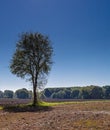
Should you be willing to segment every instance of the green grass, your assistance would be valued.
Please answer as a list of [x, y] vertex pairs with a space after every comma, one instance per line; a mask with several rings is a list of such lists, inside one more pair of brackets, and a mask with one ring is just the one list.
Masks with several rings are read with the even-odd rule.
[[62, 103], [56, 102], [39, 102], [38, 105], [41, 106], [49, 106], [47, 107], [52, 106], [53, 106], [61, 104]]
[[0, 110], [3, 110], [3, 108], [4, 107], [0, 106]]
[[64, 102], [45, 102], [43, 101], [38, 103], [38, 106], [51, 106], [62, 105], [75, 104], [82, 104], [89, 103], [93, 103], [97, 102], [95, 103], [99, 102], [97, 103], [102, 102], [110, 102], [110, 100], [92, 100], [88, 101], [78, 101]]
[[83, 102], [73, 101], [71, 102], [39, 102], [38, 105], [41, 106], [51, 106], [62, 105], [75, 104], [81, 103]]

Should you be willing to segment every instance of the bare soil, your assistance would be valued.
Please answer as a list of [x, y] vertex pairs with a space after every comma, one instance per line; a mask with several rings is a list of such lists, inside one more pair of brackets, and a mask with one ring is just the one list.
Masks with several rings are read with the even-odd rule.
[[0, 130], [110, 130], [110, 101], [93, 101], [89, 102], [84, 101], [86, 102], [78, 102], [70, 104], [66, 104], [62, 105], [52, 106], [52, 109], [51, 109], [44, 111], [37, 111], [31, 112], [27, 111], [23, 112], [12, 112], [0, 110]]

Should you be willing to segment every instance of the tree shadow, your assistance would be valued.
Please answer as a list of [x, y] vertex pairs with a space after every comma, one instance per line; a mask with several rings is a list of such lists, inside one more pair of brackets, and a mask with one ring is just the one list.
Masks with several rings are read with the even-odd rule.
[[15, 112], [13, 113], [22, 112], [40, 112], [51, 111], [53, 108], [49, 106], [40, 106], [36, 105], [38, 106], [28, 105], [21, 106], [19, 105], [13, 106], [9, 106], [7, 105], [3, 107], [3, 111], [8, 112]]

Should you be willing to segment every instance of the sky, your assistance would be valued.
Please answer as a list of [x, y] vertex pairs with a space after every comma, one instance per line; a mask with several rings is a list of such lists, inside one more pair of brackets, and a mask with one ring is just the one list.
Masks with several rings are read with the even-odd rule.
[[97, 85], [99, 86], [110, 85], [110, 0], [0, 0], [0, 90], [16, 90], [22, 88], [32, 89], [31, 83], [27, 82], [23, 79], [17, 77], [11, 73], [9, 68], [11, 59], [15, 51], [16, 44], [19, 39], [19, 35], [25, 32], [39, 32], [43, 34], [48, 36], [52, 43], [54, 51], [53, 59], [54, 63], [51, 71], [48, 77], [48, 82], [46, 87], [65, 87], [78, 86]]

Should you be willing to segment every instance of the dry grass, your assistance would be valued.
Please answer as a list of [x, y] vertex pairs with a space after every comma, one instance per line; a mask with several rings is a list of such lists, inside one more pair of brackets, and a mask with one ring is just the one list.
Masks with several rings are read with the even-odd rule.
[[[110, 130], [110, 101], [94, 101], [90, 102], [88, 101], [83, 102], [80, 102], [66, 103], [62, 103], [58, 105], [58, 103], [54, 106], [53, 107], [51, 103], [51, 107], [54, 109], [43, 111], [33, 111], [35, 112], [30, 111], [20, 112], [16, 112], [10, 111], [12, 112], [0, 110], [0, 130], [43, 130]], [[44, 106], [46, 105], [45, 103]]]

